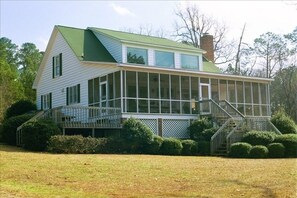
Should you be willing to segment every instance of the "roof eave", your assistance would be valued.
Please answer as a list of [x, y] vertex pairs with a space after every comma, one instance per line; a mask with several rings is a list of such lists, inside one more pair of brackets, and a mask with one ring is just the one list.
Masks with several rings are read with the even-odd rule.
[[125, 68], [126, 68], [145, 69], [155, 71], [163, 71], [180, 73], [189, 74], [193, 74], [202, 75], [215, 78], [221, 77], [230, 79], [234, 80], [238, 79], [239, 80], [247, 81], [264, 82], [270, 82], [274, 81], [273, 79], [256, 77], [242, 76], [238, 75], [234, 75], [219, 73], [208, 72], [202, 71], [193, 71], [176, 69], [172, 69], [156, 67], [152, 67], [146, 66], [148, 67], [143, 66], [128, 64], [118, 64], [118, 66]]

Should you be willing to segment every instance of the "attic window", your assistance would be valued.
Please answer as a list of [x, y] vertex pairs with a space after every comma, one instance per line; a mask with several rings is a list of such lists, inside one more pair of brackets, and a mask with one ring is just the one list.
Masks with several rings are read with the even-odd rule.
[[130, 63], [140, 64], [147, 65], [148, 59], [147, 53], [148, 54], [146, 49], [136, 48], [127, 47], [127, 62]]
[[62, 53], [61, 53], [58, 55], [53, 57], [52, 59], [52, 63], [53, 69], [52, 67], [53, 73], [53, 78], [60, 76], [62, 76]]
[[183, 69], [198, 70], [199, 68], [199, 58], [198, 56], [183, 54], [181, 54], [181, 66]]

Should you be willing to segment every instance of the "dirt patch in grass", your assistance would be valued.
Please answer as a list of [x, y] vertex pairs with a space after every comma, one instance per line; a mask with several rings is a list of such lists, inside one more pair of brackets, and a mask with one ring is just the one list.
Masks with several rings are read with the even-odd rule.
[[234, 159], [211, 157], [188, 157], [166, 156], [137, 155], [56, 155], [45, 153], [37, 153], [27, 152], [15, 147], [0, 145], [0, 195], [7, 197], [118, 197], [268, 197], [296, 197], [297, 188], [297, 159]]

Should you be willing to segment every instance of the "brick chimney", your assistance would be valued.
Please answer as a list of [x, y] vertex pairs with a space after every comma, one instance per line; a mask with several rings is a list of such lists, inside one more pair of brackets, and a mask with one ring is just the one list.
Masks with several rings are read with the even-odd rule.
[[204, 33], [202, 37], [200, 39], [200, 48], [206, 51], [206, 54], [204, 54], [204, 57], [208, 59], [208, 60], [213, 62], [214, 64], [214, 51], [213, 40], [213, 36], [207, 33]]

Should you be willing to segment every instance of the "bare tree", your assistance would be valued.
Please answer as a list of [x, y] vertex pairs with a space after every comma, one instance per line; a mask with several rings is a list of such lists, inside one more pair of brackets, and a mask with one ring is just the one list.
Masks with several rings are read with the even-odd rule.
[[199, 7], [195, 4], [189, 4], [184, 8], [178, 8], [175, 12], [179, 20], [175, 22], [175, 37], [177, 37], [178, 41], [181, 41], [185, 43], [193, 45], [195, 47], [200, 47], [200, 39], [204, 33], [208, 33], [213, 35], [214, 39], [214, 43], [215, 61], [216, 64], [221, 64], [226, 63], [234, 59], [234, 55], [229, 51], [233, 51], [234, 43], [226, 40], [227, 27], [224, 23], [220, 23], [216, 20], [200, 11]]
[[259, 64], [263, 66], [265, 69], [266, 75], [264, 75], [268, 78], [270, 78], [274, 76], [275, 71], [282, 69], [284, 66], [288, 56], [290, 55], [290, 52], [287, 46], [287, 43], [282, 36], [275, 34], [271, 32], [267, 32], [267, 33], [260, 35], [260, 37], [255, 39], [254, 42], [254, 49], [253, 49], [255, 53], [260, 60]]
[[244, 25], [241, 36], [240, 37], [240, 38], [237, 51], [236, 55], [235, 68], [235, 73], [239, 73], [240, 71], [240, 55], [242, 40], [244, 33], [246, 24], [244, 24]]

